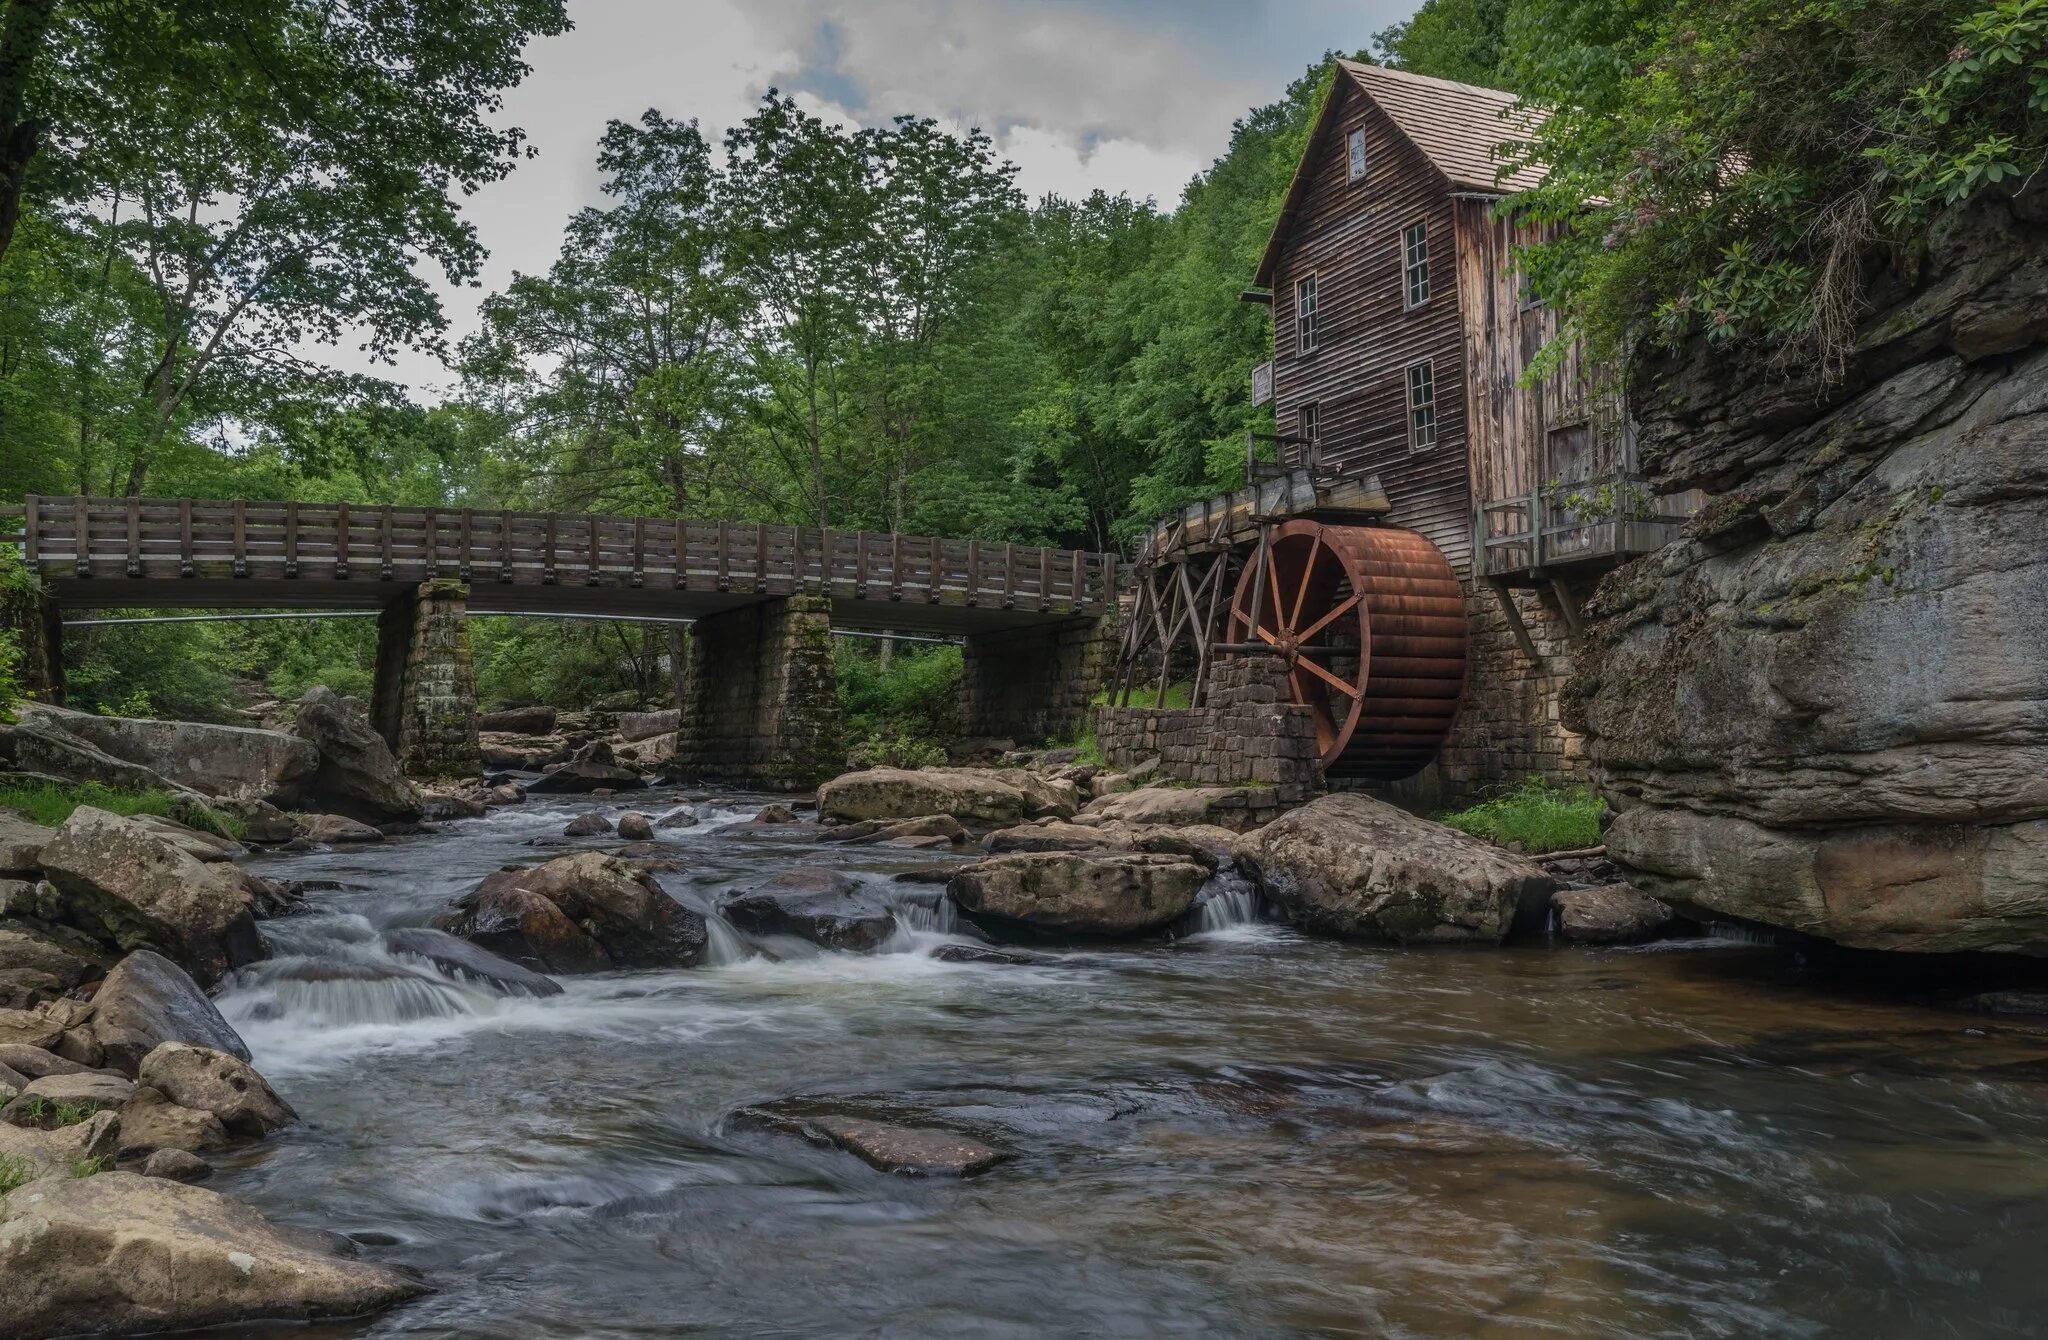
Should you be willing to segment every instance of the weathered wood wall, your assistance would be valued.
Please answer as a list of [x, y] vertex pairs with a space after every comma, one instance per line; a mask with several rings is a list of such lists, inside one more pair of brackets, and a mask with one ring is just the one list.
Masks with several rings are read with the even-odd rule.
[[[1469, 568], [1471, 522], [1466, 439], [1467, 404], [1453, 200], [1442, 177], [1353, 83], [1340, 79], [1331, 96], [1342, 100], [1308, 150], [1309, 185], [1272, 278], [1275, 331], [1274, 398], [1281, 433], [1294, 433], [1301, 405], [1318, 404], [1325, 471], [1378, 476], [1392, 505], [1389, 521], [1421, 532], [1437, 544], [1461, 573]], [[1406, 368], [1426, 358], [1434, 367], [1437, 441], [1424, 451], [1410, 450]], [[1418, 222], [1428, 226], [1432, 295], [1425, 305], [1409, 311], [1404, 304], [1403, 231]], [[1320, 346], [1308, 355], [1296, 348], [1294, 282], [1312, 271], [1318, 276]], [[1365, 132], [1368, 172], [1361, 183], [1348, 181], [1348, 135], [1361, 126]]]

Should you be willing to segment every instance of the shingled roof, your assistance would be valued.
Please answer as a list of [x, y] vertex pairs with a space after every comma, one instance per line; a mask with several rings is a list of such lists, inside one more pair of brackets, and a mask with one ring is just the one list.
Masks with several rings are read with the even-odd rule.
[[[1341, 59], [1340, 71], [1393, 122], [1402, 135], [1443, 175], [1452, 190], [1506, 195], [1537, 186], [1544, 175], [1539, 169], [1522, 164], [1502, 178], [1499, 143], [1525, 136], [1541, 119], [1541, 113], [1517, 108], [1518, 98], [1511, 93]], [[1269, 284], [1282, 240], [1292, 222], [1311, 175], [1307, 168], [1340, 101], [1334, 89], [1308, 142], [1310, 146], [1293, 179], [1260, 264], [1256, 282]]]

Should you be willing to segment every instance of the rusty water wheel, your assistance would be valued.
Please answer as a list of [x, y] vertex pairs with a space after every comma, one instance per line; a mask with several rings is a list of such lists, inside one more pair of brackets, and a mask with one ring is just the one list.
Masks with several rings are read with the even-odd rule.
[[1227, 642], [1267, 644], [1288, 666], [1292, 699], [1312, 709], [1325, 776], [1387, 781], [1416, 774], [1436, 756], [1455, 723], [1466, 672], [1468, 625], [1462, 590], [1448, 561], [1432, 542], [1416, 532], [1392, 527], [1336, 526], [1308, 519], [1282, 523], [1273, 532], [1255, 628], [1253, 588], [1261, 573], [1256, 560], [1247, 566], [1233, 596]]

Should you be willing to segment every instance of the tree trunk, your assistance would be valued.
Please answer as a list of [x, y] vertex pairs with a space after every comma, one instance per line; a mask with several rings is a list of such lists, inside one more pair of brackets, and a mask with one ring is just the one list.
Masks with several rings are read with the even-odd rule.
[[43, 125], [27, 115], [27, 90], [40, 59], [56, 0], [10, 0], [0, 35], [0, 259], [4, 259], [19, 219], [26, 172], [41, 143]]

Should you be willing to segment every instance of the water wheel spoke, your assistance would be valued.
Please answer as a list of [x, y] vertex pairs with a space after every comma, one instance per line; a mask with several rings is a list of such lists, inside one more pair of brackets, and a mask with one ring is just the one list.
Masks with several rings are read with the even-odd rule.
[[1301, 579], [1292, 610], [1285, 627], [1291, 630], [1299, 626], [1309, 590], [1313, 581], [1317, 562], [1321, 555], [1323, 542], [1319, 533], [1314, 539], [1308, 558], [1303, 567]]
[[1317, 664], [1305, 654], [1300, 654], [1297, 659], [1296, 664], [1314, 674], [1345, 695], [1355, 700], [1362, 697], [1362, 690], [1344, 680], [1331, 671]]
[[1299, 640], [1306, 642], [1358, 604], [1360, 599], [1359, 595], [1354, 594], [1335, 606], [1298, 634]]

